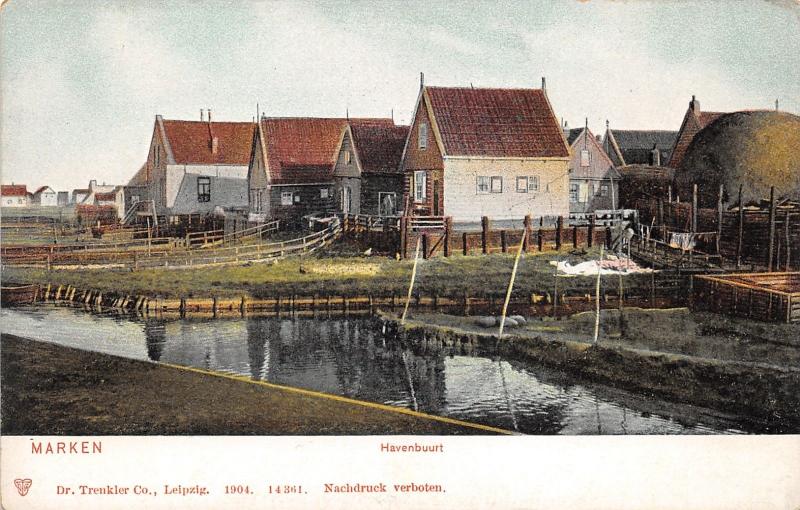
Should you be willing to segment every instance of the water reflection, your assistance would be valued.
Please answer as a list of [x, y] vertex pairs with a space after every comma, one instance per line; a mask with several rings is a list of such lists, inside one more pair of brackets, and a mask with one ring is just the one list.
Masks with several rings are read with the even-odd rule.
[[415, 409], [433, 414], [450, 416], [532, 434], [641, 434], [734, 432], [753, 428], [747, 421], [688, 406], [678, 406], [600, 386], [584, 386], [560, 371], [536, 368], [480, 355], [467, 356], [436, 349], [412, 349], [383, 337], [379, 324], [368, 318], [311, 319], [259, 318], [208, 320], [143, 321], [111, 315], [90, 314], [77, 309], [53, 306], [28, 309], [2, 309], [2, 331], [75, 347], [139, 359], [146, 359], [243, 375], [250, 378]]

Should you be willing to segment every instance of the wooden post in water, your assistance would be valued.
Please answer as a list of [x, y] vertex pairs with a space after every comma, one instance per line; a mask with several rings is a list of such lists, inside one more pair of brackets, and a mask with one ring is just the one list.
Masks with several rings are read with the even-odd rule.
[[488, 241], [490, 226], [490, 221], [488, 217], [484, 216], [481, 218], [481, 222], [482, 228], [481, 232], [482, 254], [488, 254]]
[[775, 197], [775, 189], [773, 185], [770, 190], [769, 228], [769, 238], [768, 259], [767, 268], [768, 272], [772, 272], [773, 268], [774, 249], [775, 237], [776, 204]]
[[525, 236], [523, 236], [519, 244], [516, 255], [509, 284], [507, 290], [502, 311], [501, 320], [499, 327], [498, 338], [502, 338], [508, 306], [517, 272], [519, 262], [525, 242]]
[[407, 314], [408, 309], [412, 295], [417, 269], [417, 265], [419, 257], [420, 245], [420, 239], [418, 238], [415, 252], [414, 265], [413, 263], [412, 273], [407, 296], [405, 305], [403, 313], [401, 317], [401, 324], [404, 324]]
[[743, 202], [743, 185], [740, 184], [738, 192], [738, 233], [737, 237], [736, 260], [736, 268], [739, 269], [741, 265], [743, 238], [744, 205]]
[[600, 255], [598, 261], [598, 269], [597, 274], [595, 294], [596, 306], [596, 312], [593, 343], [594, 341], [595, 345], [598, 341], [599, 333], [600, 309], [600, 293], [601, 271], [601, 262], [603, 258], [603, 246], [601, 245], [600, 251]]

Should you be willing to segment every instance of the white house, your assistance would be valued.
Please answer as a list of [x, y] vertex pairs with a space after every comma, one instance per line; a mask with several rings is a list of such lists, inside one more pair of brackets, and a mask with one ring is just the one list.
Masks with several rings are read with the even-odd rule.
[[255, 124], [251, 122], [212, 122], [210, 110], [207, 122], [201, 113], [201, 121], [165, 120], [160, 115], [156, 116], [148, 157], [139, 179], [147, 189], [146, 197], [152, 201], [159, 216], [174, 216], [211, 213], [218, 207], [229, 210], [246, 210], [248, 203], [248, 168]]
[[57, 192], [48, 186], [42, 186], [36, 190], [33, 194], [33, 204], [43, 206], [58, 206], [57, 196]]
[[471, 223], [479, 221], [482, 216], [503, 220], [520, 219], [527, 215], [552, 218], [569, 215], [569, 149], [558, 121], [543, 89], [458, 88], [421, 86], [410, 132], [403, 151], [402, 164], [405, 181], [405, 208], [407, 213], [418, 215], [451, 216], [455, 222]]
[[25, 207], [29, 205], [29, 194], [26, 185], [17, 185], [12, 183], [11, 185], [4, 185], [0, 186], [0, 204], [4, 207]]

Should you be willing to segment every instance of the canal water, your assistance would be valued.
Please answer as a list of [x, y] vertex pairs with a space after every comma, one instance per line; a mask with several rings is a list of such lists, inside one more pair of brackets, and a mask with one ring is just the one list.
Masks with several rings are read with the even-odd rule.
[[155, 320], [112, 314], [102, 314], [64, 306], [48, 305], [0, 310], [1, 332], [83, 349], [136, 359], [170, 363], [247, 376], [253, 379], [309, 389], [491, 425], [530, 434], [697, 434], [759, 432], [759, 425], [739, 418], [692, 406], [677, 405], [602, 386], [584, 384], [560, 372], [479, 355], [448, 355], [442, 352], [417, 353], [395, 341], [384, 338], [379, 322], [373, 318], [264, 318]]

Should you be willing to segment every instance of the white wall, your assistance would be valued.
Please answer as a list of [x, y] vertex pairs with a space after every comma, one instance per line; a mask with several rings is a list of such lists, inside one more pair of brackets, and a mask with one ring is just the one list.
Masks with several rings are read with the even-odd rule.
[[[567, 216], [569, 212], [569, 189], [568, 160], [527, 160], [461, 159], [445, 158], [444, 173], [444, 214], [453, 217], [454, 221], [479, 221], [482, 216], [487, 216], [493, 219], [518, 219], [528, 215], [535, 217], [550, 216]], [[478, 176], [500, 176], [503, 180], [503, 193], [477, 193], [477, 180]], [[539, 191], [522, 193], [516, 191], [516, 176], [539, 176]]]

